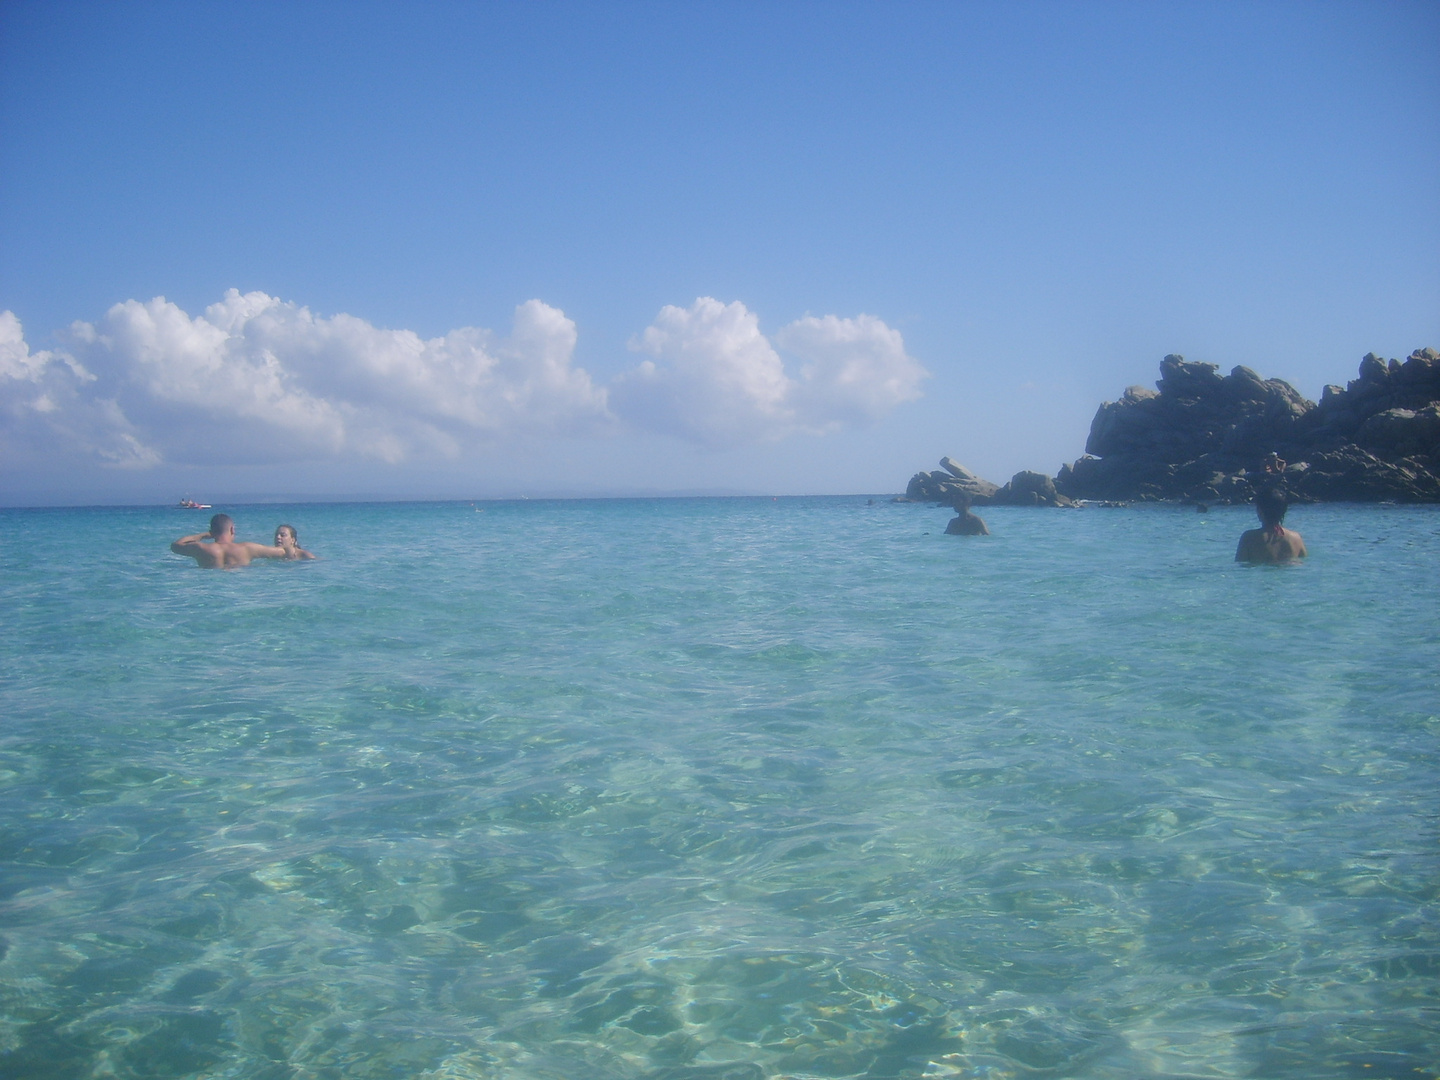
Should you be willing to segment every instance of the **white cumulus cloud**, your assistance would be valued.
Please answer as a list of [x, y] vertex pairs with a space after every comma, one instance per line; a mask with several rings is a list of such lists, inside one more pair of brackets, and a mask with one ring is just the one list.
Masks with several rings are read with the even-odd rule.
[[[610, 403], [618, 415], [636, 426], [661, 431], [715, 447], [782, 438], [796, 432], [822, 433], [872, 422], [904, 402], [920, 397], [919, 385], [929, 373], [905, 352], [902, 335], [874, 316], [803, 318], [779, 330], [774, 344], [760, 331], [758, 317], [739, 302], [726, 304], [704, 296], [687, 309], [665, 306], [653, 324], [630, 342], [632, 349], [652, 356], [614, 382]], [[776, 345], [801, 361], [797, 373], [789, 374]]]
[[32, 352], [14, 313], [0, 312], [0, 443], [10, 470], [63, 459], [139, 468], [160, 464], [257, 465], [365, 460], [392, 463], [460, 458], [492, 444], [532, 437], [595, 436], [629, 428], [667, 434], [709, 447], [728, 447], [868, 423], [917, 396], [926, 371], [906, 353], [901, 335], [876, 317], [804, 317], [768, 338], [747, 306], [701, 297], [687, 309], [668, 305], [630, 345], [648, 358], [604, 388], [574, 363], [577, 327], [563, 312], [536, 299], [517, 306], [509, 337], [468, 326], [428, 340], [409, 330], [386, 330], [352, 315], [322, 316], [266, 293], [233, 291], [195, 316], [162, 297], [118, 303], [96, 322], [75, 322], [62, 336], [63, 348]]
[[666, 305], [651, 326], [631, 342], [632, 348], [654, 356], [617, 380], [611, 391], [615, 411], [636, 426], [719, 446], [776, 437], [794, 429], [794, 412], [787, 402], [792, 384], [777, 353], [759, 329], [758, 318], [739, 302], [725, 304], [708, 297], [698, 299], [688, 310]]
[[783, 328], [776, 336], [777, 344], [803, 361], [795, 394], [796, 407], [809, 425], [823, 429], [862, 424], [876, 420], [899, 405], [921, 397], [920, 384], [929, 373], [905, 352], [902, 335], [875, 317], [863, 314], [851, 319], [829, 315], [822, 317], [807, 316]]
[[266, 436], [291, 448], [338, 450], [345, 444], [347, 407], [312, 394], [279, 353], [245, 333], [249, 324], [280, 304], [257, 293], [242, 297], [232, 289], [224, 302], [208, 308], [205, 316], [191, 318], [176, 305], [158, 297], [144, 303], [132, 300], [113, 306], [98, 327], [80, 323], [71, 328], [72, 344], [100, 370], [114, 371], [129, 414], [166, 432], [173, 447], [192, 456], [230, 453], [251, 434], [264, 429]]
[[24, 394], [23, 383], [37, 388], [47, 381], [47, 376], [68, 375], [81, 383], [94, 378], [68, 354], [49, 350], [32, 353], [24, 337], [22, 324], [12, 311], [2, 311], [0, 315], [0, 385], [6, 392]]
[[96, 377], [67, 352], [46, 350], [32, 353], [24, 338], [22, 325], [12, 311], [0, 312], [0, 456], [15, 466], [80, 458], [120, 467], [146, 468], [161, 460], [126, 418], [114, 399], [93, 393]]
[[498, 340], [488, 330], [466, 327], [429, 341], [408, 330], [384, 330], [351, 315], [316, 316], [308, 308], [257, 292], [232, 291], [194, 318], [164, 298], [116, 304], [98, 325], [76, 324], [69, 335], [75, 351], [114, 382], [126, 415], [161, 438], [167, 458], [194, 461], [261, 462], [355, 456], [394, 463], [418, 457], [455, 457], [474, 441], [524, 433], [588, 430], [609, 421], [604, 391], [570, 363], [576, 340], [575, 325], [561, 312], [535, 300], [517, 307], [512, 337]]

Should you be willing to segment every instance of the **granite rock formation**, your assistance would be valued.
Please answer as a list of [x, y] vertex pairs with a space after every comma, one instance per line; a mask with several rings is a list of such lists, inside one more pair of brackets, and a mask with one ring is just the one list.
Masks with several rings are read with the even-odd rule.
[[1202, 502], [1235, 502], [1249, 500], [1258, 486], [1278, 479], [1264, 468], [1271, 453], [1286, 462], [1283, 479], [1293, 498], [1308, 500], [1440, 502], [1440, 352], [1418, 349], [1403, 363], [1367, 355], [1348, 387], [1326, 386], [1317, 406], [1281, 380], [1264, 380], [1249, 368], [1237, 367], [1223, 378], [1214, 364], [1193, 363], [1175, 355], [1165, 357], [1156, 391], [1131, 386], [1119, 401], [1102, 404], [1092, 424], [1084, 458], [1062, 468], [1055, 482], [1058, 491], [1075, 499], [1104, 500], [1175, 499]]
[[983, 479], [947, 456], [940, 461], [941, 469], [933, 472], [920, 472], [911, 478], [902, 501], [932, 502], [954, 507], [970, 503], [985, 505], [1000, 487]]
[[1062, 467], [1054, 480], [1040, 473], [1020, 472], [1001, 488], [945, 456], [940, 471], [916, 473], [902, 499], [944, 504], [1073, 506], [1079, 501], [1177, 500], [1204, 504], [1249, 501], [1260, 487], [1283, 481], [1292, 498], [1302, 501], [1440, 502], [1440, 351], [1428, 348], [1414, 351], [1404, 362], [1367, 355], [1348, 386], [1326, 385], [1317, 405], [1280, 379], [1264, 379], [1248, 367], [1237, 367], [1222, 377], [1216, 364], [1189, 362], [1174, 354], [1162, 360], [1156, 390], [1132, 385], [1118, 401], [1102, 403], [1093, 420], [1083, 458]]
[[917, 473], [910, 481], [902, 501], [932, 502], [954, 507], [959, 511], [965, 506], [973, 505], [1074, 506], [1073, 500], [1057, 491], [1054, 480], [1045, 474], [1026, 471], [1019, 472], [1003, 487], [981, 478], [948, 456], [941, 459], [942, 471]]
[[1077, 506], [1074, 499], [1058, 491], [1055, 481], [1046, 474], [1029, 471], [1021, 471], [1013, 476], [1011, 480], [992, 497], [991, 502], [997, 505], [1032, 506]]

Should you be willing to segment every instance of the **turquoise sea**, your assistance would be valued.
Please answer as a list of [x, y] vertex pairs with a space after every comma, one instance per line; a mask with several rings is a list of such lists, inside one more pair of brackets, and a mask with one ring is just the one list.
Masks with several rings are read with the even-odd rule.
[[288, 520], [320, 561], [207, 572], [167, 551], [170, 539], [205, 528], [209, 513], [135, 508], [0, 511], [0, 1076], [28, 1077], [395, 1078], [514, 1080], [810, 1080], [814, 1078], [1434, 1078], [1440, 1053], [1440, 507], [1298, 506], [1290, 515], [1313, 554], [1302, 566], [1238, 567], [1231, 560], [1248, 508], [983, 509], [992, 537], [945, 537], [946, 511], [861, 497], [222, 507], [250, 540]]

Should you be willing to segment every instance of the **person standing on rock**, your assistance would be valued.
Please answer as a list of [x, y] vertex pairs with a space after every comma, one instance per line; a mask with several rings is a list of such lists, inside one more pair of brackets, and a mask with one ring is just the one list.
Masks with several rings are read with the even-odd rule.
[[1288, 505], [1285, 495], [1277, 486], [1265, 490], [1255, 497], [1254, 504], [1263, 528], [1246, 531], [1240, 539], [1235, 558], [1236, 562], [1259, 563], [1283, 563], [1306, 557], [1308, 553], [1302, 537], [1296, 531], [1283, 529], [1282, 524]]

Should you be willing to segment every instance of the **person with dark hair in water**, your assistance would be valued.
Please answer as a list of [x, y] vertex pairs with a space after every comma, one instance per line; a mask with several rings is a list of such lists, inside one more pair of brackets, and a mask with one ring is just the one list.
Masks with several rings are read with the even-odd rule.
[[1282, 523], [1289, 504], [1279, 487], [1270, 487], [1255, 497], [1254, 504], [1263, 528], [1246, 531], [1240, 539], [1235, 558], [1236, 562], [1261, 563], [1276, 563], [1287, 562], [1306, 557], [1307, 551], [1302, 537], [1296, 531], [1283, 529]]
[[274, 538], [274, 545], [283, 549], [287, 552], [285, 558], [291, 560], [306, 560], [316, 558], [311, 552], [299, 547], [298, 542], [298, 535], [293, 525], [287, 524], [277, 526]]
[[947, 525], [945, 532], [949, 535], [990, 535], [989, 530], [984, 521], [970, 509], [971, 501], [968, 496], [958, 496], [952, 504], [957, 514]]
[[[183, 537], [170, 545], [172, 552], [194, 558], [200, 566], [208, 568], [229, 568], [247, 565], [255, 558], [285, 559], [299, 557], [290, 553], [282, 546], [268, 546], [255, 542], [236, 542], [235, 537], [235, 524], [228, 514], [218, 513], [211, 518], [209, 532]], [[296, 551], [292, 546], [290, 552]]]

